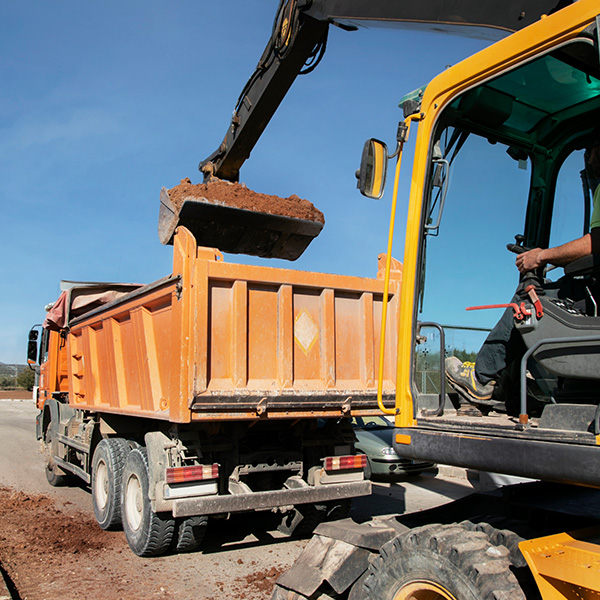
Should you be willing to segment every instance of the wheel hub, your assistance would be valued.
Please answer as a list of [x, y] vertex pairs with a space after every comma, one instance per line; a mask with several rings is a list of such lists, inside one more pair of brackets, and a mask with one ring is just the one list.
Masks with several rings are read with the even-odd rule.
[[456, 600], [455, 596], [449, 592], [443, 587], [435, 582], [425, 581], [418, 581], [405, 584], [396, 594], [393, 600]]
[[102, 509], [106, 506], [108, 499], [108, 470], [106, 464], [103, 462], [99, 462], [96, 468], [95, 485], [96, 483], [96, 498], [98, 506]]
[[138, 478], [132, 475], [127, 481], [125, 497], [125, 512], [128, 522], [132, 529], [138, 530], [141, 524], [142, 520], [144, 504], [141, 484]]

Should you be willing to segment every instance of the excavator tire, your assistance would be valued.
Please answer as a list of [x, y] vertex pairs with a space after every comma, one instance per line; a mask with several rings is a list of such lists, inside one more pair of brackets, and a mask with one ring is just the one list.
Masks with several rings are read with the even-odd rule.
[[540, 593], [534, 578], [524, 557], [519, 548], [519, 543], [525, 539], [510, 528], [513, 524], [503, 519], [498, 519], [494, 517], [485, 517], [476, 522], [466, 521], [460, 524], [469, 530], [485, 532], [493, 546], [503, 546], [507, 548], [512, 566], [512, 570], [518, 581], [528, 600], [541, 600]]
[[393, 539], [382, 547], [380, 556], [374, 560], [364, 581], [364, 595], [379, 600], [417, 600], [424, 597], [430, 600], [495, 600], [499, 598], [509, 598], [513, 600], [526, 600], [525, 596], [513, 572], [508, 550], [504, 546], [494, 546], [484, 531], [476, 531], [464, 525], [442, 525], [434, 524], [414, 529]]

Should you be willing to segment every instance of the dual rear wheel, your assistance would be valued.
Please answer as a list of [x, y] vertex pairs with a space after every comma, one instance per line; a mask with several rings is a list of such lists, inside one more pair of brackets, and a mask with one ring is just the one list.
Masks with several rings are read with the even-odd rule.
[[137, 448], [130, 451], [123, 469], [122, 482], [123, 487], [121, 496], [122, 524], [129, 546], [137, 556], [150, 556], [162, 554], [168, 550], [171, 544], [175, 528], [175, 521], [168, 512], [163, 514], [153, 512], [149, 495], [149, 483], [147, 451], [143, 448]]
[[145, 448], [139, 447], [132, 449], [127, 441], [121, 438], [106, 438], [99, 443], [94, 453], [92, 468], [92, 498], [95, 515], [99, 525], [104, 529], [113, 529], [122, 525], [128, 543], [133, 552], [139, 556], [151, 556], [163, 554], [168, 551], [189, 552], [196, 550], [203, 540], [207, 524], [207, 517], [194, 517], [175, 520], [169, 513], [157, 513], [153, 510], [149, 495], [149, 474], [147, 453]]
[[121, 494], [123, 469], [130, 450], [129, 444], [123, 438], [108, 438], [100, 441], [93, 455], [92, 470], [92, 501], [96, 520], [102, 529], [113, 529], [121, 525]]

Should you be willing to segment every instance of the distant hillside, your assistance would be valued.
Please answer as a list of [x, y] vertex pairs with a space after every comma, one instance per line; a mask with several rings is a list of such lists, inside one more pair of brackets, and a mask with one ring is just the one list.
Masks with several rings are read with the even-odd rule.
[[0, 377], [8, 376], [15, 377], [15, 366], [17, 371], [17, 374], [28, 368], [28, 366], [23, 364], [6, 364], [0, 362]]

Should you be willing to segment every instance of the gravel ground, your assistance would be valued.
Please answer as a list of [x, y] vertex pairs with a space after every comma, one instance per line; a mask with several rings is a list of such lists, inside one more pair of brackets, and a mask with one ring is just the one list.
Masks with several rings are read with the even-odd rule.
[[[233, 597], [243, 600], [267, 600], [277, 577], [292, 564], [306, 544], [306, 540], [292, 540], [275, 531], [279, 516], [269, 513], [255, 513], [211, 520], [202, 551], [190, 554], [174, 554], [150, 559], [137, 557], [130, 550], [121, 531], [105, 532], [98, 527], [93, 516], [90, 493], [86, 485], [51, 489], [45, 479], [39, 443], [35, 439], [35, 404], [30, 400], [0, 400], [0, 562], [23, 600], [74, 600], [94, 598], [100, 600], [119, 598], [131, 600], [161, 598], [216, 600]], [[473, 490], [464, 477], [436, 476], [429, 474], [402, 482], [375, 485], [374, 496], [355, 500], [351, 515], [361, 520], [400, 512], [426, 509], [465, 495]], [[0, 585], [0, 600], [4, 594]]]

